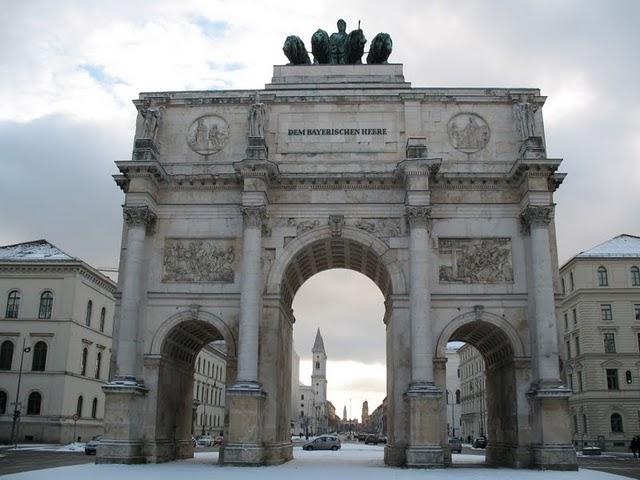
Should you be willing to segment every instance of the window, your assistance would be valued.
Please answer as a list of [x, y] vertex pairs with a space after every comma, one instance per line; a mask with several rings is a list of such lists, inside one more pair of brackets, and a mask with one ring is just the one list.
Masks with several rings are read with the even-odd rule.
[[570, 289], [572, 292], [575, 288], [574, 277], [572, 270], [569, 275], [570, 281]]
[[569, 387], [572, 392], [574, 391], [573, 379], [573, 375], [572, 374], [568, 374], [568, 379]]
[[6, 318], [11, 319], [18, 318], [18, 314], [20, 302], [21, 297], [19, 292], [16, 290], [12, 290], [14, 291], [9, 292], [7, 302], [6, 314]]
[[460, 390], [458, 390], [460, 389], [456, 390], [455, 395], [456, 400], [456, 404], [460, 404]]
[[603, 321], [611, 321], [612, 319], [612, 308], [611, 304], [601, 304], [601, 317]]
[[76, 414], [78, 417], [82, 417], [83, 403], [83, 396], [81, 395], [78, 397], [76, 409]]
[[571, 359], [571, 347], [570, 342], [568, 339], [566, 342], [566, 357], [567, 359]]
[[38, 319], [50, 319], [52, 314], [53, 296], [52, 291], [46, 291], [41, 294], [40, 300], [39, 311]]
[[565, 330], [568, 330], [568, 314], [566, 313], [564, 313], [564, 326]]
[[564, 295], [566, 294], [565, 281], [563, 277], [561, 280], [561, 284], [562, 294]]
[[574, 326], [577, 325], [578, 321], [577, 314], [577, 309], [575, 308], [573, 309], [572, 310], [572, 314], [573, 324]]
[[301, 394], [301, 400], [304, 400], [304, 394]]
[[5, 340], [0, 347], [0, 370], [11, 370], [12, 366], [12, 362], [14, 347], [13, 342], [9, 340]]
[[579, 370], [577, 380], [578, 378], [578, 392], [582, 392], [583, 390], [583, 372]]
[[100, 378], [101, 370], [102, 352], [98, 352], [97, 354], [96, 361], [95, 378], [98, 379]]
[[573, 417], [573, 429], [575, 434], [579, 433], [578, 432], [578, 418], [576, 414], [574, 414]]
[[4, 415], [6, 413], [7, 401], [7, 395], [5, 391], [0, 391], [0, 415]]
[[636, 320], [640, 321], [640, 304], [635, 304], [634, 307], [635, 320]]
[[632, 266], [630, 272], [631, 270], [631, 280], [632, 286], [640, 286], [640, 268], [636, 266]]
[[320, 369], [320, 362], [316, 362], [316, 369]]
[[598, 285], [601, 286], [608, 286], [608, 276], [606, 268], [602, 266], [601, 266], [597, 269]]
[[575, 354], [577, 356], [579, 356], [581, 354], [580, 347], [580, 338], [581, 337], [577, 336], [575, 338], [574, 336]]
[[94, 398], [92, 403], [91, 418], [95, 419], [97, 415], [98, 398]]
[[604, 343], [604, 352], [607, 353], [616, 353], [615, 340], [615, 334], [610, 332], [608, 333], [604, 333], [603, 337]]
[[611, 428], [611, 432], [614, 433], [623, 433], [623, 424], [621, 415], [617, 413], [613, 413], [610, 418]]
[[106, 309], [105, 307], [102, 307], [100, 315], [100, 319], [99, 328], [101, 332], [104, 332], [105, 327]]
[[43, 341], [38, 341], [35, 345], [33, 350], [32, 365], [32, 371], [45, 371], [46, 364], [47, 348], [47, 344]]
[[608, 390], [619, 390], [618, 376], [618, 372], [617, 369], [606, 369], [607, 386]]
[[42, 397], [40, 393], [36, 392], [32, 392], [28, 397], [27, 408], [27, 415], [40, 415], [41, 409]]
[[86, 374], [87, 361], [88, 353], [88, 349], [85, 347], [82, 352], [81, 361], [81, 375], [85, 376]]
[[85, 323], [86, 326], [90, 326], [91, 322], [92, 310], [92, 302], [90, 299], [87, 304], [86, 314]]
[[587, 418], [586, 414], [583, 413], [582, 416], [582, 421], [583, 433], [588, 433], [588, 429]]

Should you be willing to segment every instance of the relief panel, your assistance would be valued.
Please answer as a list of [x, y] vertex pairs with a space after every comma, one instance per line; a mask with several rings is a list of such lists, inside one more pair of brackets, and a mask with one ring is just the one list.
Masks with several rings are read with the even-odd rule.
[[446, 283], [478, 284], [489, 283], [513, 283], [513, 268], [511, 244], [510, 238], [440, 238], [438, 242], [439, 260], [439, 282]]
[[233, 283], [236, 255], [234, 240], [230, 239], [221, 239], [201, 238], [197, 239], [167, 238], [165, 242], [163, 257], [163, 282], [207, 283], [214, 282]]

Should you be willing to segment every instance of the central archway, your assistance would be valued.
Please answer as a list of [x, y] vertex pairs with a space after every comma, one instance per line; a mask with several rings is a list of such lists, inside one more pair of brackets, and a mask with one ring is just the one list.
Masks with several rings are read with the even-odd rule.
[[[406, 429], [401, 421], [394, 422], [394, 418], [401, 418], [404, 409], [402, 397], [408, 387], [410, 363], [409, 343], [405, 337], [408, 330], [408, 317], [404, 274], [397, 260], [397, 252], [380, 239], [360, 229], [344, 226], [339, 236], [329, 227], [316, 228], [290, 241], [270, 269], [267, 277], [260, 348], [262, 359], [277, 358], [277, 362], [260, 361], [260, 377], [267, 394], [265, 411], [274, 411], [276, 419], [273, 425], [265, 425], [265, 436], [271, 431], [281, 433], [274, 435], [275, 444], [278, 438], [288, 440], [290, 420], [289, 408], [291, 368], [292, 328], [295, 319], [291, 308], [294, 296], [303, 283], [317, 273], [334, 268], [349, 269], [362, 273], [375, 283], [385, 299], [384, 323], [386, 327], [386, 340], [388, 434], [389, 442], [385, 456], [386, 463], [404, 465], [404, 451], [406, 447]], [[280, 326], [279, 335], [271, 335], [274, 323]], [[272, 368], [279, 365], [285, 366], [282, 372]]]

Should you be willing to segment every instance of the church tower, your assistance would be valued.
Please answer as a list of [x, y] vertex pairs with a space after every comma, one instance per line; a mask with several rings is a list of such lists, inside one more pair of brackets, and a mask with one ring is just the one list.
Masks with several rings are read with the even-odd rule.
[[314, 390], [315, 398], [315, 411], [318, 424], [318, 433], [327, 433], [328, 429], [328, 420], [326, 412], [327, 393], [326, 364], [327, 357], [322, 337], [319, 328], [318, 330], [312, 350], [312, 359], [313, 363], [312, 374], [312, 386]]

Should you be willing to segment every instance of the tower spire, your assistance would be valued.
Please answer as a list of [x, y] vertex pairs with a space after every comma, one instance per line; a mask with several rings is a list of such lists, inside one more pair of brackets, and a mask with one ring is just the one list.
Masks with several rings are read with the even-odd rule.
[[312, 350], [313, 353], [319, 353], [326, 354], [322, 336], [320, 332], [319, 328], [318, 328], [314, 344]]

